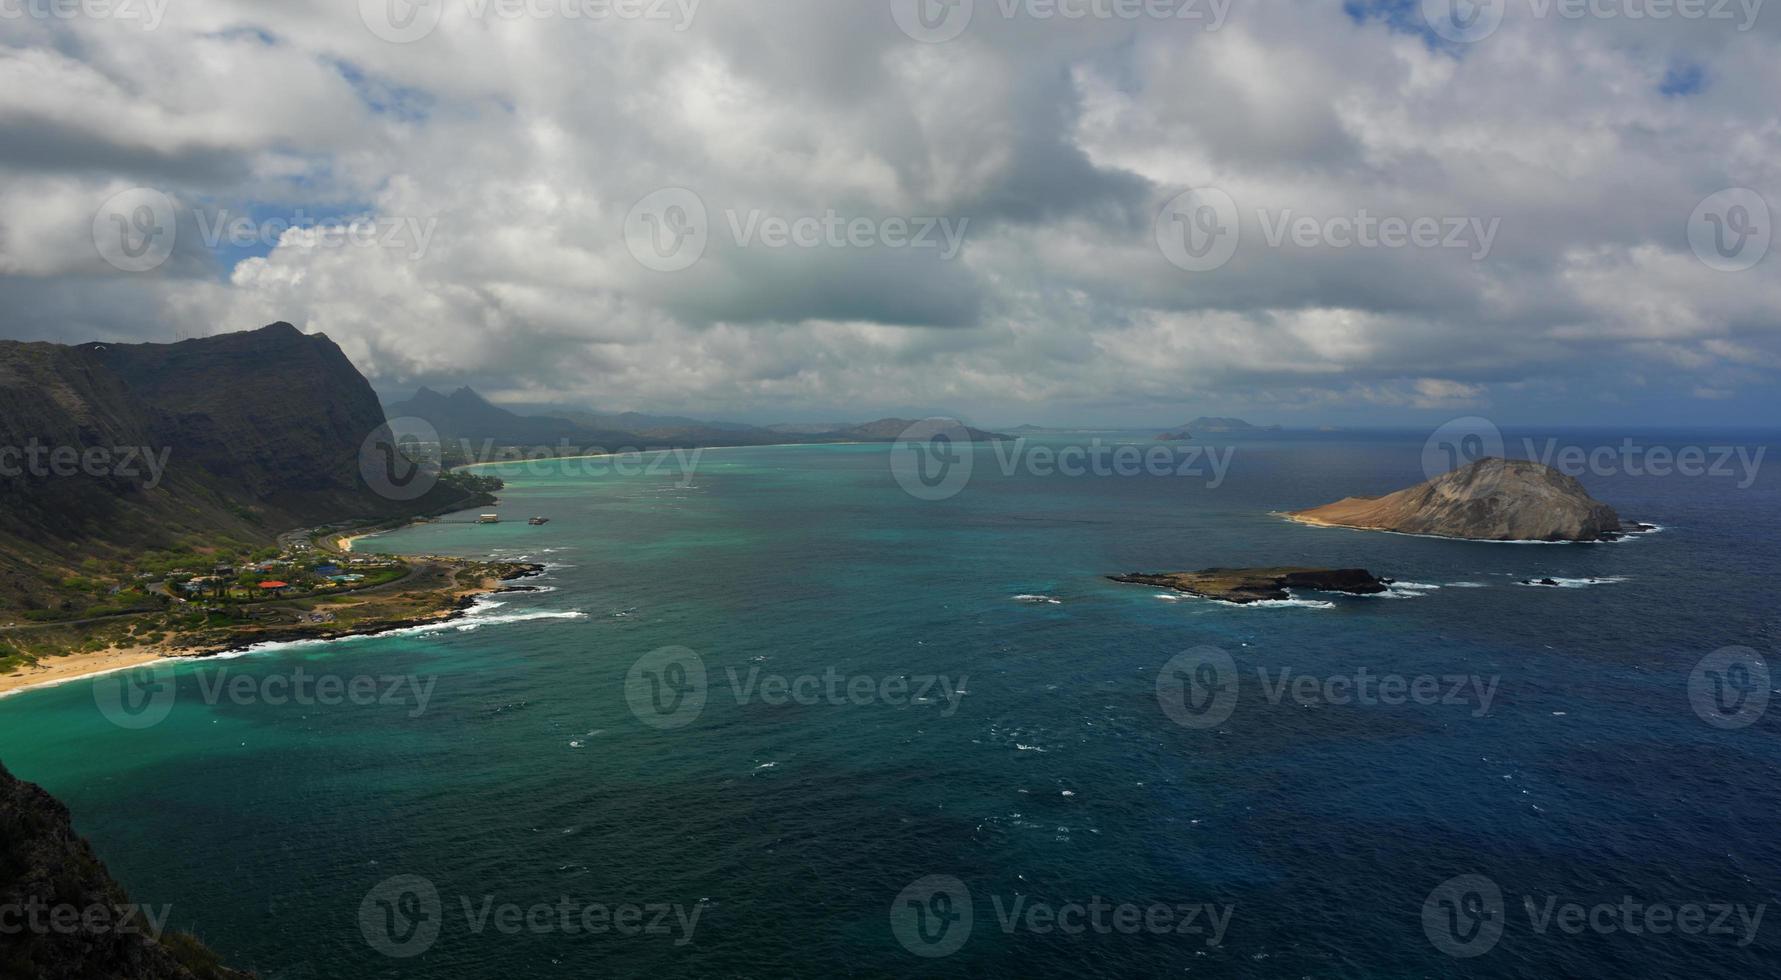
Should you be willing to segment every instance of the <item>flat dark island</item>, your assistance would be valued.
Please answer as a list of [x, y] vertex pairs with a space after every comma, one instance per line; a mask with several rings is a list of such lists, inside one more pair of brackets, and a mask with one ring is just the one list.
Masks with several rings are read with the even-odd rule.
[[1270, 567], [1266, 568], [1214, 568], [1188, 572], [1154, 573], [1134, 573], [1109, 577], [1112, 581], [1156, 587], [1210, 599], [1238, 604], [1291, 599], [1290, 589], [1297, 589], [1365, 595], [1387, 592], [1391, 580], [1378, 578], [1364, 569], [1333, 569], [1294, 567]]

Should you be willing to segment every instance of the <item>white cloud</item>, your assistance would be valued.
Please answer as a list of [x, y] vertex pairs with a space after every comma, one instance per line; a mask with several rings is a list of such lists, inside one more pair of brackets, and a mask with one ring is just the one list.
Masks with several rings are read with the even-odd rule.
[[[1436, 411], [1491, 403], [1493, 392], [1533, 383], [1553, 406], [1594, 404], [1602, 381], [1643, 374], [1677, 399], [1728, 389], [1772, 390], [1781, 356], [1781, 286], [1771, 258], [1742, 274], [1711, 270], [1691, 253], [1683, 225], [1700, 199], [1729, 185], [1753, 188], [1781, 209], [1780, 34], [1766, 20], [1744, 34], [1710, 24], [1555, 24], [1511, 17], [1493, 37], [1458, 52], [1327, 3], [1240, 2], [1226, 24], [1010, 22], [986, 15], [956, 42], [924, 46], [902, 35], [881, 3], [701, 4], [690, 29], [649, 22], [473, 19], [456, 3], [434, 35], [408, 46], [378, 40], [347, 3], [216, 3], [173, 6], [155, 32], [107, 22], [0, 20], [0, 289], [16, 336], [168, 339], [286, 319], [333, 336], [381, 387], [464, 379], [493, 390], [624, 407], [845, 416], [909, 407], [1014, 417], [1159, 413], [1249, 405], [1285, 411]], [[189, 239], [194, 209], [287, 213], [296, 207], [438, 223], [426, 252], [280, 246], [264, 257], [211, 256]], [[970, 219], [964, 253], [951, 262], [919, 249], [740, 248], [723, 229], [727, 211]], [[1265, 227], [1285, 215], [1326, 219], [1371, 216], [1499, 220], [1488, 258], [1446, 249], [1269, 246]], [[156, 273], [129, 277], [100, 263], [90, 241], [94, 210], [113, 192], [136, 184], [164, 189], [185, 209], [175, 261]], [[1225, 268], [1195, 275], [1166, 263], [1151, 238], [1156, 210], [1181, 188], [1222, 187], [1238, 202], [1243, 245]], [[621, 231], [633, 203], [669, 185], [693, 189], [708, 208], [714, 242], [691, 271], [663, 275], [637, 263]], [[1659, 91], [1668, 71], [1704, 65], [1701, 91], [1679, 98]]]

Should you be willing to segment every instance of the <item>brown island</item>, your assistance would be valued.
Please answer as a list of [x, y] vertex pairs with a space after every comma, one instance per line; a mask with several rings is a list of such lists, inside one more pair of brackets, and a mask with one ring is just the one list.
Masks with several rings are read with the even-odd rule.
[[1188, 572], [1156, 573], [1134, 573], [1109, 577], [1113, 581], [1128, 584], [1139, 584], [1241, 605], [1265, 601], [1278, 601], [1292, 598], [1289, 590], [1296, 589], [1364, 595], [1386, 592], [1392, 581], [1376, 577], [1364, 569], [1333, 569], [1294, 567], [1238, 568], [1214, 568]]
[[1654, 529], [1648, 524], [1623, 524], [1613, 507], [1592, 498], [1577, 480], [1536, 461], [1486, 458], [1412, 487], [1378, 497], [1352, 497], [1326, 505], [1285, 513], [1288, 519], [1307, 524], [1476, 540], [1566, 542], [1610, 541]]

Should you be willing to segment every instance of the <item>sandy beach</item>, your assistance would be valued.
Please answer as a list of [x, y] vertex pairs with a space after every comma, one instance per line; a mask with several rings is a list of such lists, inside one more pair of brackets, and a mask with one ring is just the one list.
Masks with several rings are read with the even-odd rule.
[[[485, 576], [472, 586], [454, 587], [446, 593], [452, 599], [449, 607], [390, 621], [336, 629], [322, 628], [292, 636], [285, 632], [270, 631], [264, 636], [246, 634], [238, 636], [228, 645], [174, 656], [157, 647], [130, 647], [44, 658], [38, 665], [0, 676], [0, 698], [27, 690], [57, 685], [169, 659], [198, 659], [272, 640], [285, 639], [311, 639], [325, 641], [383, 633], [462, 617], [476, 598], [513, 589], [510, 581], [497, 576]], [[351, 608], [350, 604], [318, 605], [318, 611], [337, 611]]]
[[35, 688], [49, 686], [147, 664], [163, 659], [159, 652], [142, 648], [119, 648], [110, 650], [45, 658], [39, 665], [26, 667], [14, 673], [0, 675], [0, 697]]

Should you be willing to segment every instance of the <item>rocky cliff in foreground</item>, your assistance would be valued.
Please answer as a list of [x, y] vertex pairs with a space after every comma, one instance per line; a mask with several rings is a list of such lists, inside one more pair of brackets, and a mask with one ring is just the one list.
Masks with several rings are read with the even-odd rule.
[[1288, 513], [1288, 517], [1306, 523], [1480, 540], [1511, 541], [1586, 541], [1611, 540], [1623, 530], [1615, 509], [1592, 498], [1578, 481], [1536, 461], [1487, 458], [1448, 473], [1427, 482], [1377, 498], [1355, 497], [1318, 507]]
[[18, 780], [0, 764], [0, 977], [50, 980], [250, 980], [251, 976], [219, 965], [218, 957], [190, 935], [162, 931], [169, 910], [164, 906], [135, 905], [71, 825], [68, 809], [38, 786]]

